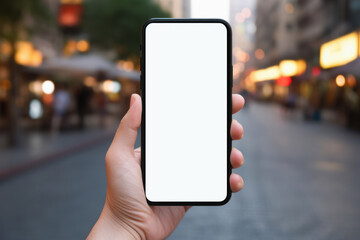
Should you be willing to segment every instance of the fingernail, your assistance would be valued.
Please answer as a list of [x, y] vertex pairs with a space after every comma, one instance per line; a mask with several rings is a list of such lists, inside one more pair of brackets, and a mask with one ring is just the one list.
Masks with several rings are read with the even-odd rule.
[[244, 182], [242, 181], [241, 180], [238, 184], [238, 187], [239, 189], [243, 188]]
[[135, 97], [133, 93], [131, 96], [130, 104], [130, 108], [131, 108], [135, 101]]
[[240, 95], [242, 98], [244, 105], [245, 103], [246, 102], [244, 97], [241, 95]]

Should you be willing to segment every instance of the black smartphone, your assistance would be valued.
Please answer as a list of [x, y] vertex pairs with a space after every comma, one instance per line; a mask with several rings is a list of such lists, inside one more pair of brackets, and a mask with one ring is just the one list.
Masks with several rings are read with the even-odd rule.
[[231, 56], [232, 42], [231, 26], [225, 21], [220, 19], [151, 19], [144, 24], [142, 32], [141, 61], [141, 82], [143, 106], [141, 131], [142, 161], [142, 169], [145, 193], [148, 204], [153, 205], [221, 205], [229, 201], [231, 194], [229, 179], [231, 172], [230, 158], [231, 144], [230, 132], [231, 116], [232, 60]]

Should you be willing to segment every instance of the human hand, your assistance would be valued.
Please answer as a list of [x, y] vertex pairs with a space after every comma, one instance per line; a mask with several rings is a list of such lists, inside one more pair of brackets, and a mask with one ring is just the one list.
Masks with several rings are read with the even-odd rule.
[[[127, 113], [123, 118], [118, 128], [112, 143], [107, 153], [105, 158], [107, 179], [108, 183], [105, 205], [100, 217], [90, 233], [87, 239], [164, 239], [172, 233], [190, 207], [188, 206], [148, 206], [144, 192], [141, 168], [141, 148], [133, 149], [137, 135], [137, 131], [141, 123], [141, 112], [142, 110], [141, 97], [135, 93], [131, 97], [130, 108]], [[233, 147], [230, 157], [231, 164], [233, 168], [237, 168], [244, 164], [244, 159], [242, 153]], [[243, 186], [243, 179], [239, 175], [232, 173], [229, 180], [232, 191], [237, 192], [241, 190]], [[231, 125], [231, 136], [233, 140], [241, 139], [243, 134], [243, 127], [234, 119]], [[244, 105], [244, 98], [237, 94], [232, 94], [232, 114], [238, 112]]]

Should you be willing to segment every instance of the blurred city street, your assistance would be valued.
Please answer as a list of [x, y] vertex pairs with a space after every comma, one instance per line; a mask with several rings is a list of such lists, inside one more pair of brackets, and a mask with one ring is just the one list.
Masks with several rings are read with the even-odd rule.
[[[245, 187], [239, 194], [233, 194], [231, 201], [227, 205], [220, 207], [192, 207], [169, 239], [356, 239], [359, 235], [360, 210], [357, 206], [360, 201], [360, 193], [357, 186], [360, 181], [360, 166], [359, 162], [360, 150], [360, 135], [331, 123], [304, 122], [298, 113], [284, 114], [279, 106], [271, 103], [259, 103], [251, 102], [249, 106], [233, 117], [243, 124], [245, 130], [244, 139], [233, 143], [233, 147], [238, 147], [244, 154], [246, 164], [238, 171], [245, 179]], [[84, 239], [99, 216], [105, 200], [106, 184], [104, 157], [111, 140], [110, 136], [109, 139], [59, 160], [38, 167], [0, 182], [0, 239], [75, 239]], [[138, 137], [136, 146], [140, 146]]]
[[[240, 149], [245, 157], [245, 164], [237, 172], [244, 178], [245, 186], [241, 192], [233, 195], [229, 203], [221, 207], [193, 207], [168, 239], [255, 239], [274, 240], [303, 239], [316, 240], [359, 239], [360, 233], [360, 161], [360, 0], [116, 0], [0, 0], [0, 240], [85, 239], [97, 220], [104, 204], [107, 185], [104, 158], [117, 126], [129, 107], [132, 94], [141, 92], [140, 75], [145, 81], [145, 47], [140, 47], [142, 26], [149, 18], [222, 18], [230, 24], [232, 30], [231, 63], [233, 67], [233, 93], [241, 93], [247, 101], [247, 107], [233, 117], [245, 126], [244, 140], [233, 142], [233, 147]], [[168, 73], [166, 67], [161, 68], [176, 89], [164, 84], [163, 92], [178, 91], [185, 99], [194, 86], [175, 76], [181, 71], [193, 74], [185, 65], [168, 60], [177, 69]], [[205, 74], [214, 74], [213, 68], [207, 65], [199, 77], [206, 81], [201, 91], [207, 92], [211, 83]], [[199, 62], [214, 57], [214, 48], [208, 47]], [[174, 46], [193, 60], [193, 52], [180, 46]], [[135, 145], [140, 147], [140, 134]], [[214, 112], [209, 111], [209, 118], [214, 117]]]

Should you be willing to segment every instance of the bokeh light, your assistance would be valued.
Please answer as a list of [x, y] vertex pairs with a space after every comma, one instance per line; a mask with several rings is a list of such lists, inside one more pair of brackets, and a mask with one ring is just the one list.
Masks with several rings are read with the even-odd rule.
[[54, 92], [55, 88], [55, 87], [54, 83], [50, 80], [47, 80], [43, 82], [42, 85], [42, 91], [46, 94], [52, 94]]
[[32, 82], [30, 82], [29, 87], [29, 91], [34, 94], [38, 96], [41, 96], [42, 94], [42, 81], [38, 80]]
[[257, 49], [255, 52], [255, 56], [258, 60], [262, 60], [264, 58], [265, 54], [263, 50], [261, 49]]
[[29, 114], [30, 118], [34, 119], [38, 119], [42, 117], [43, 113], [43, 108], [41, 103], [38, 99], [34, 99], [30, 101], [29, 110]]
[[342, 75], [338, 75], [336, 78], [336, 85], [339, 87], [343, 87], [345, 84], [345, 77]]
[[294, 11], [294, 5], [290, 3], [286, 3], [285, 7], [285, 11], [289, 14], [292, 14]]
[[121, 88], [121, 84], [119, 82], [111, 80], [105, 80], [102, 85], [102, 90], [107, 93], [116, 93], [120, 92]]
[[87, 52], [89, 50], [90, 46], [89, 42], [84, 40], [81, 40], [77, 42], [76, 47], [78, 51], [83, 52]]

